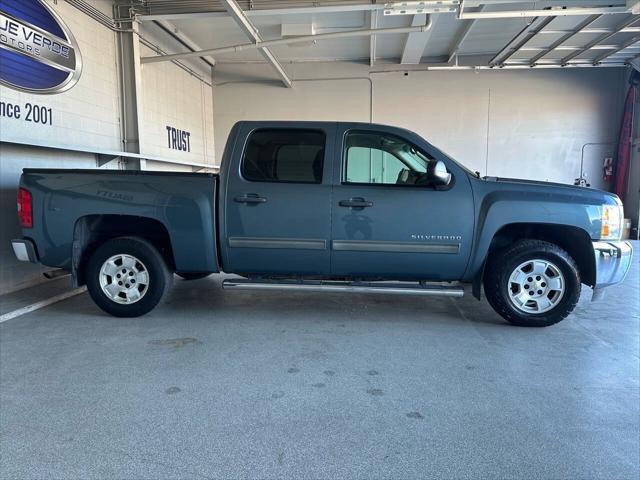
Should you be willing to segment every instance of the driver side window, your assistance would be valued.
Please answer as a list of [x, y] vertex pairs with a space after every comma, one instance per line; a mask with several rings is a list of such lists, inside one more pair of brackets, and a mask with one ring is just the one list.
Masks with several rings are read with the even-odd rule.
[[400, 138], [389, 134], [369, 132], [359, 132], [355, 131], [347, 133], [345, 140], [343, 182], [347, 183], [399, 185], [419, 185], [424, 182], [428, 164], [431, 159]]

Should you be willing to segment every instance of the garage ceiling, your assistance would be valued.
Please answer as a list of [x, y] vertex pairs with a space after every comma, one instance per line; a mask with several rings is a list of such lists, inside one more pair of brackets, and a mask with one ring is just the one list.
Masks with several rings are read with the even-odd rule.
[[[423, 24], [427, 15], [417, 13], [419, 8], [439, 7], [442, 13], [433, 13], [431, 29], [423, 33], [390, 34], [310, 41], [293, 45], [279, 45], [270, 48], [275, 62], [359, 61], [377, 65], [421, 65], [425, 67], [486, 68], [490, 67], [511, 68], [578, 66], [621, 66], [640, 55], [640, 16], [630, 14], [632, 1], [590, 1], [455, 0], [415, 2], [396, 2], [394, 13], [401, 8], [409, 8], [410, 14], [385, 14], [394, 9], [391, 5], [376, 0], [252, 0], [236, 2], [245, 18], [263, 41], [282, 38], [284, 33], [319, 34], [367, 29], [401, 27]], [[238, 19], [227, 11], [229, 0], [144, 0], [133, 8], [144, 28], [151, 30], [162, 25], [181, 38], [188, 40], [189, 48], [176, 49], [174, 53], [212, 49], [255, 42], [238, 26]], [[212, 54], [218, 64], [269, 61], [260, 49]], [[409, 4], [400, 8], [399, 3]]]

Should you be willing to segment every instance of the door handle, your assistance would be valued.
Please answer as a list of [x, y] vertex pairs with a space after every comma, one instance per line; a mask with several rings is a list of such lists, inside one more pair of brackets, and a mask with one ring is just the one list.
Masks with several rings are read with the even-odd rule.
[[264, 203], [268, 200], [267, 199], [256, 194], [247, 194], [242, 196], [238, 196], [234, 198], [234, 201], [238, 203], [246, 203], [251, 204]]
[[374, 202], [368, 201], [362, 198], [352, 198], [348, 200], [343, 200], [339, 201], [339, 206], [345, 207], [358, 208], [372, 207]]

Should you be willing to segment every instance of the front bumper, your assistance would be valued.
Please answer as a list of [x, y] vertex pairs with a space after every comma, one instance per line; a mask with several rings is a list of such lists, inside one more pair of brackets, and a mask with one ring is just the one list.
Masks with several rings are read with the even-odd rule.
[[594, 299], [597, 299], [603, 288], [622, 282], [626, 276], [631, 266], [633, 251], [631, 243], [621, 241], [615, 242], [595, 241], [593, 245], [595, 260], [596, 283], [594, 287]]
[[26, 239], [16, 239], [12, 241], [12, 245], [14, 253], [17, 259], [21, 261], [28, 261], [34, 263], [38, 263], [38, 259], [34, 243], [30, 240]]

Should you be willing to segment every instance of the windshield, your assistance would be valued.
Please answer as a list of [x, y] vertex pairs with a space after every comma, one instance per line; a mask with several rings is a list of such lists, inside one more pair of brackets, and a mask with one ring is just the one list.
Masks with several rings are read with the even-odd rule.
[[399, 159], [407, 166], [413, 170], [416, 171], [426, 172], [428, 163], [431, 160], [414, 148], [403, 142], [400, 144], [396, 144], [396, 148], [390, 148], [387, 150]]
[[474, 177], [479, 178], [480, 178], [478, 174], [454, 159], [449, 155], [441, 149], [432, 145], [431, 145], [434, 149], [438, 150], [441, 154], [453, 163], [459, 167], [463, 170], [468, 174]]
[[[440, 148], [434, 145], [429, 142], [422, 136], [411, 131], [406, 129], [401, 129], [410, 135], [419, 136], [429, 147], [439, 153], [448, 160], [454, 164], [459, 167], [468, 174], [474, 177], [479, 178], [478, 173], [469, 169], [469, 168], [462, 164]], [[418, 149], [417, 154], [427, 162], [434, 159], [431, 157], [426, 157]]]

